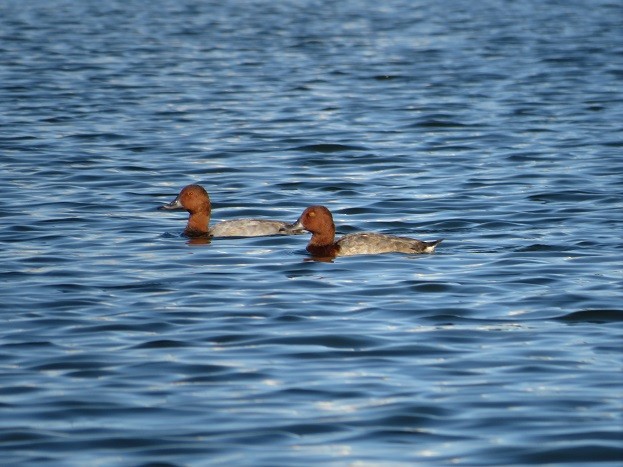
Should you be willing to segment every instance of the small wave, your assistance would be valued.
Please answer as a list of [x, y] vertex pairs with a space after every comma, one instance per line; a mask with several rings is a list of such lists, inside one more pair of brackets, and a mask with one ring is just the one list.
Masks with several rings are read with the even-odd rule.
[[558, 320], [572, 322], [595, 322], [599, 323], [606, 322], [618, 322], [623, 321], [623, 310], [611, 309], [596, 309], [592, 310], [583, 310], [569, 313], [563, 316], [557, 318]]
[[452, 128], [465, 127], [470, 125], [463, 124], [455, 121], [450, 120], [430, 119], [426, 119], [410, 125], [410, 127], [437, 128]]
[[306, 145], [298, 147], [293, 148], [293, 150], [296, 150], [308, 152], [314, 152], [329, 153], [334, 152], [345, 151], [358, 150], [356, 151], [366, 150], [366, 147], [352, 145], [334, 144], [326, 143], [328, 144], [316, 144]]

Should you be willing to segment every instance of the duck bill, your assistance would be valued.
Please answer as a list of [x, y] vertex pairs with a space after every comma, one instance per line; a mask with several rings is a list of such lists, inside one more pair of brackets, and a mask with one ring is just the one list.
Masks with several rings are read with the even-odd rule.
[[305, 230], [300, 219], [297, 220], [297, 221], [291, 224], [288, 224], [280, 228], [279, 231], [283, 233], [290, 234], [295, 234], [304, 232]]
[[173, 210], [184, 209], [180, 201], [179, 196], [172, 201], [159, 207], [159, 209], [164, 210]]

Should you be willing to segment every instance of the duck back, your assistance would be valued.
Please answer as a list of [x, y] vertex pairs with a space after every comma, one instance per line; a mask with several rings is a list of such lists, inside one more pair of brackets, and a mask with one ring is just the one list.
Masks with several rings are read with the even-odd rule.
[[234, 220], [223, 221], [216, 224], [210, 229], [210, 235], [217, 237], [242, 237], [265, 236], [281, 234], [285, 235], [293, 233], [300, 233], [303, 231], [293, 232], [285, 228], [289, 225], [280, 221], [256, 219], [238, 219]]
[[426, 253], [432, 253], [436, 247], [442, 240], [426, 242], [411, 238], [367, 232], [349, 234], [339, 239], [335, 244], [339, 247], [337, 255], [342, 256], [369, 254], [376, 254], [396, 252], [411, 254]]

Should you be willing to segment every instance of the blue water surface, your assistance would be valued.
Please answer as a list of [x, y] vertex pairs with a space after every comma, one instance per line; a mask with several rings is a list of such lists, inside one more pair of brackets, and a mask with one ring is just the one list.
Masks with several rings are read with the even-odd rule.
[[[527, 1], [286, 0], [282, 1], [118, 0], [3, 0], [0, 4], [0, 444], [3, 465], [115, 466], [496, 465], [620, 465], [623, 460], [623, 5], [613, 0]], [[338, 258], [331, 262], [311, 261], [304, 249], [310, 235], [192, 241], [182, 236], [186, 214], [156, 211], [188, 183], [201, 183], [212, 195], [214, 221], [251, 216], [294, 221], [308, 204], [324, 204], [332, 210], [339, 234], [368, 230], [444, 241], [434, 255], [383, 255]]]

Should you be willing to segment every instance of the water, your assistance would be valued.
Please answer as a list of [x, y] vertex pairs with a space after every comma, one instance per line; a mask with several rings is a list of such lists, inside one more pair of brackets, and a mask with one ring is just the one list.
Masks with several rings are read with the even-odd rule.
[[[615, 1], [517, 2], [495, 1], [256, 1], [252, 2], [4, 0], [0, 5], [0, 163], [1, 229], [0, 448], [4, 465], [411, 465], [619, 465], [623, 458], [622, 390], [623, 280], [622, 250], [623, 166], [623, 7]], [[295, 220], [306, 205], [323, 203], [333, 211], [339, 233], [372, 230], [427, 239], [446, 238], [435, 255], [342, 257], [331, 263], [308, 261], [304, 236], [217, 240], [197, 245], [181, 236], [186, 215], [155, 211], [188, 183], [202, 183], [212, 195], [215, 221], [248, 216]]]

